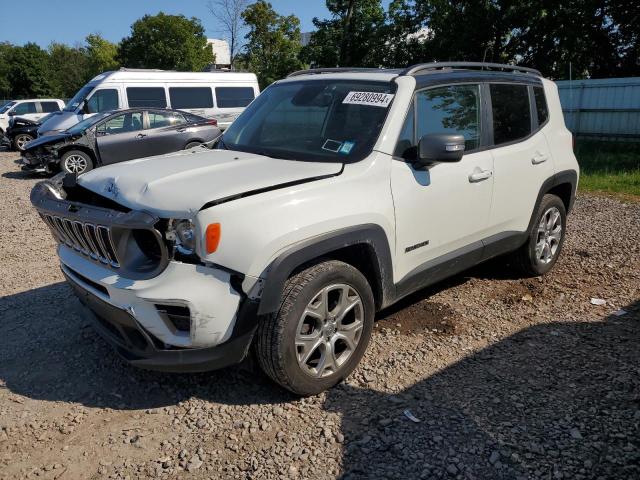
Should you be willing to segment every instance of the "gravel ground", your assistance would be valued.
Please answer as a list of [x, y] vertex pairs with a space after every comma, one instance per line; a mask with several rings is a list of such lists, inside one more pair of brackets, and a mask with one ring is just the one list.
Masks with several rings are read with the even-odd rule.
[[[57, 266], [53, 241], [29, 205], [29, 192], [36, 180], [19, 174], [15, 153], [0, 153], [0, 243], [2, 250], [0, 289], [0, 479], [27, 478], [58, 479], [87, 478], [380, 478], [539, 479], [640, 478], [640, 205], [603, 197], [580, 195], [569, 221], [564, 253], [552, 273], [541, 279], [516, 279], [500, 259], [415, 295], [379, 316], [372, 343], [362, 364], [347, 382], [317, 397], [300, 400], [274, 386], [248, 362], [242, 368], [197, 375], [174, 375], [140, 371], [121, 362], [76, 312], [77, 305]], [[591, 305], [592, 297], [607, 300], [605, 305]]]

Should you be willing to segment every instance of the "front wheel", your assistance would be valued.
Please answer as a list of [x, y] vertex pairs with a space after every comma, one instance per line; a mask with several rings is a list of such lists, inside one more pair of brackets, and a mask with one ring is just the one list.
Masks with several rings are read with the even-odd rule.
[[348, 376], [360, 361], [370, 340], [374, 318], [374, 298], [367, 280], [357, 269], [348, 264], [338, 261], [327, 261], [311, 267], [291, 277], [285, 285], [280, 307], [277, 313], [261, 321], [258, 329], [255, 347], [259, 364], [265, 373], [281, 386], [299, 395], [310, 395], [317, 394], [333, 386]]
[[28, 134], [18, 134], [14, 139], [14, 148], [19, 151], [23, 151], [25, 147], [26, 144], [34, 139], [34, 137]]
[[545, 194], [534, 217], [534, 222], [528, 234], [527, 241], [515, 254], [515, 261], [522, 272], [528, 275], [538, 276], [547, 273], [555, 264], [560, 254], [564, 242], [566, 226], [566, 209], [562, 200], [555, 195]]
[[87, 172], [93, 169], [93, 162], [90, 156], [85, 152], [77, 150], [72, 150], [63, 154], [61, 158], [61, 170], [64, 172], [79, 175]]

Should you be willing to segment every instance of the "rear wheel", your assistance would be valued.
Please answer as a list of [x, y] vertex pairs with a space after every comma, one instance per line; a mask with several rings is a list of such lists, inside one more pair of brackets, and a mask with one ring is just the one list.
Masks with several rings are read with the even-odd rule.
[[563, 245], [566, 227], [566, 209], [562, 200], [557, 196], [550, 194], [545, 194], [536, 212], [535, 219], [529, 233], [526, 243], [514, 254], [517, 266], [524, 274], [536, 276], [545, 274], [553, 267], [559, 256]]
[[72, 150], [63, 154], [61, 158], [61, 170], [66, 173], [70, 173], [78, 175], [85, 173], [93, 168], [93, 162], [90, 156], [85, 152], [77, 150]]
[[285, 388], [299, 395], [310, 395], [317, 394], [331, 387], [349, 375], [361, 360], [370, 339], [374, 316], [374, 301], [372, 291], [365, 277], [351, 265], [337, 261], [327, 261], [309, 268], [291, 277], [285, 286], [279, 312], [261, 322], [258, 329], [255, 347], [259, 364], [268, 376]]
[[26, 144], [34, 139], [34, 137], [28, 134], [20, 134], [15, 137], [13, 142], [14, 144], [14, 148], [19, 151], [23, 151]]

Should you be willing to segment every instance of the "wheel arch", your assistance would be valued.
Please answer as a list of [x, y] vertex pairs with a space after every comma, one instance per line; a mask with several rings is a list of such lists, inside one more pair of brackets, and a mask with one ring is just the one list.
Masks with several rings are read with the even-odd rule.
[[386, 234], [379, 225], [368, 224], [346, 228], [328, 233], [300, 243], [278, 256], [269, 266], [257, 314], [263, 315], [275, 312], [279, 306], [284, 284], [290, 276], [320, 261], [330, 259], [343, 261], [358, 269], [368, 281], [372, 289], [377, 310], [388, 305], [393, 297], [393, 288], [391, 250]]
[[70, 151], [76, 150], [80, 151], [89, 155], [96, 166], [99, 162], [100, 163], [92, 149], [86, 146], [82, 145], [73, 144], [65, 146], [58, 150], [58, 156], [59, 164], [62, 160], [62, 156]]
[[555, 174], [547, 179], [542, 185], [540, 189], [533, 209], [531, 215], [527, 231], [530, 231], [535, 220], [535, 215], [542, 200], [545, 194], [552, 194], [557, 196], [563, 201], [567, 214], [572, 209], [575, 199], [578, 178], [578, 174], [576, 170], [565, 170]]

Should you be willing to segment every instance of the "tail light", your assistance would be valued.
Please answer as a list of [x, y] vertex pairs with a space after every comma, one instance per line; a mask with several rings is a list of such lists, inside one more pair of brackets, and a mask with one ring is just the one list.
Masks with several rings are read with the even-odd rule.
[[215, 119], [209, 119], [208, 121], [207, 119], [207, 124], [214, 126], [217, 126], [218, 124], [217, 120]]

